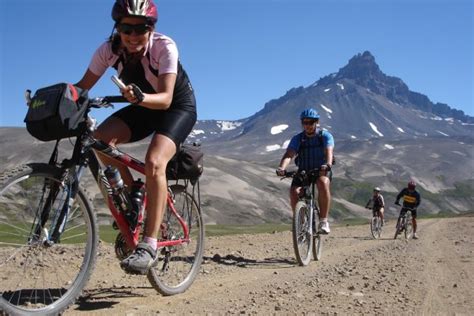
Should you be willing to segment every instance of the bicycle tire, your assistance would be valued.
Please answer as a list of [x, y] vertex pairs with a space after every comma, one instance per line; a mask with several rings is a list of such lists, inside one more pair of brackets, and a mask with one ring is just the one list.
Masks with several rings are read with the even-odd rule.
[[371, 234], [373, 238], [373, 239], [377, 239], [379, 236], [378, 237], [377, 224], [377, 217], [373, 216], [370, 223]]
[[395, 232], [394, 239], [397, 239], [397, 237], [400, 232], [400, 227], [401, 217], [399, 217], [397, 221]]
[[[190, 243], [159, 249], [156, 263], [150, 270], [147, 276], [153, 287], [161, 294], [167, 296], [178, 294], [187, 290], [195, 280], [201, 266], [204, 248], [204, 227], [200, 208], [195, 199], [187, 192], [185, 187], [180, 185], [175, 185], [171, 187], [175, 202], [175, 207], [177, 211], [188, 223], [190, 231]], [[182, 227], [178, 222], [176, 216], [170, 216], [171, 212], [167, 209], [165, 216], [164, 222], [167, 222], [168, 239], [179, 238], [183, 237]]]
[[[9, 315], [56, 315], [61, 313], [77, 300], [89, 279], [95, 264], [98, 241], [96, 216], [84, 191], [80, 187], [67, 218], [59, 240], [55, 242], [51, 242], [55, 225], [53, 224], [68, 197], [67, 192], [68, 185], [60, 186], [61, 170], [55, 166], [44, 164], [30, 164], [17, 167], [0, 175], [0, 310]], [[43, 210], [41, 224], [35, 224], [35, 219], [39, 218], [39, 210]], [[46, 204], [51, 206], [44, 212]], [[45, 200], [44, 196], [53, 197]], [[41, 235], [34, 233], [40, 231]], [[67, 178], [64, 183], [69, 183]]]
[[296, 205], [293, 218], [292, 233], [293, 241], [293, 245], [296, 259], [299, 265], [304, 266], [308, 265], [311, 259], [311, 255], [312, 247], [313, 242], [312, 233], [310, 229], [310, 211], [307, 205], [304, 201], [299, 201]]

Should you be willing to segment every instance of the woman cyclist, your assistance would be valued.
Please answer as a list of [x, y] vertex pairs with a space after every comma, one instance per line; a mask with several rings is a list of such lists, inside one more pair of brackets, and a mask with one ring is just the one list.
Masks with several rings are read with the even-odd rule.
[[[172, 39], [155, 31], [155, 24], [158, 18], [157, 6], [151, 0], [116, 0], [112, 10], [115, 31], [108, 40], [97, 49], [83, 77], [77, 84], [80, 88], [91, 89], [110, 66], [116, 69], [119, 77], [127, 86], [120, 91], [131, 104], [114, 113], [101, 124], [95, 133], [95, 137], [113, 146], [123, 143], [139, 141], [153, 134], [146, 154], [145, 163], [146, 186], [148, 200], [146, 222], [143, 241], [139, 243], [135, 251], [127, 258], [121, 262], [121, 266], [126, 272], [142, 274], [146, 274], [156, 257], [157, 238], [165, 207], [167, 191], [166, 168], [168, 161], [174, 156], [178, 147], [191, 131], [196, 121], [196, 103], [192, 87], [186, 73], [180, 63], [176, 44]], [[126, 183], [130, 186], [133, 180], [132, 175], [126, 166], [116, 165]], [[104, 157], [100, 157], [105, 165], [114, 165], [113, 161]]]
[[374, 216], [379, 212], [381, 220], [382, 220], [382, 226], [385, 224], [384, 219], [384, 199], [381, 193], [380, 194], [381, 189], [379, 187], [375, 187], [373, 190], [373, 196], [370, 198], [365, 207], [369, 208], [370, 204], [372, 204], [373, 216]]

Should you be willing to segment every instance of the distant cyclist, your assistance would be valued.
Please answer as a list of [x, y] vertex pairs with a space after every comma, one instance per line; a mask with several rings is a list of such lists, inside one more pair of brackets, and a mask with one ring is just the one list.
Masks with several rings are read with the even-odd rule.
[[417, 184], [413, 181], [410, 181], [406, 188], [402, 189], [400, 193], [397, 195], [396, 199], [395, 204], [400, 205], [399, 202], [400, 199], [403, 198], [403, 206], [401, 212], [405, 212], [407, 207], [412, 209], [412, 213], [413, 237], [415, 239], [419, 239], [416, 232], [417, 228], [416, 216], [417, 218], [417, 209], [421, 201], [420, 195], [415, 189]]
[[[331, 197], [330, 186], [330, 182], [333, 174], [331, 170], [333, 159], [334, 138], [329, 132], [320, 128], [319, 123], [320, 116], [315, 109], [310, 108], [303, 111], [300, 115], [303, 131], [292, 138], [285, 153], [282, 158], [276, 171], [277, 175], [283, 176], [287, 167], [292, 159], [296, 157], [295, 162], [298, 167], [298, 171], [309, 171], [317, 168], [321, 169], [316, 184], [318, 191], [318, 202], [320, 210], [320, 223], [318, 228], [319, 233], [326, 234], [330, 233], [328, 218]], [[290, 190], [290, 204], [294, 212], [298, 200], [298, 196], [302, 186], [301, 180], [294, 177]]]
[[373, 215], [374, 216], [379, 212], [381, 220], [382, 220], [382, 227], [384, 224], [384, 199], [381, 193], [379, 192], [381, 191], [379, 187], [375, 187], [373, 191], [373, 195], [369, 200], [366, 205], [367, 209], [372, 203], [372, 207]]

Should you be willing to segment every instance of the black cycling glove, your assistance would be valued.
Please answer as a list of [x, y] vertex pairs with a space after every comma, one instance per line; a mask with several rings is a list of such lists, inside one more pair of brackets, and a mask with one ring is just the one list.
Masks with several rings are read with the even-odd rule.
[[140, 103], [144, 100], [144, 95], [140, 88], [135, 84], [131, 83], [132, 89], [134, 94], [137, 99], [137, 100], [134, 104], [136, 105]]

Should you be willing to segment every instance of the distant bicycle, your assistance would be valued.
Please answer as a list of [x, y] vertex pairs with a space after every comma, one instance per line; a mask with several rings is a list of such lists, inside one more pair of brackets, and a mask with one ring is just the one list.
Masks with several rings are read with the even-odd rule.
[[[374, 239], [377, 239], [381, 237], [382, 231], [383, 229], [382, 220], [380, 216], [380, 212], [378, 211], [373, 211], [373, 217], [371, 218], [370, 225], [371, 234]], [[368, 209], [371, 210], [373, 209], [369, 207]]]
[[292, 230], [293, 244], [296, 258], [300, 266], [304, 266], [308, 265], [311, 259], [311, 251], [315, 260], [320, 261], [322, 254], [322, 248], [323, 240], [317, 230], [319, 222], [319, 209], [315, 200], [315, 185], [316, 181], [319, 176], [319, 169], [314, 169], [308, 172], [302, 171], [303, 172], [294, 171], [286, 172], [282, 179], [298, 177], [302, 180], [303, 186], [293, 215]]
[[[413, 233], [412, 218], [412, 214], [413, 208], [406, 207], [402, 207], [400, 211], [400, 214], [397, 221], [396, 229], [394, 237], [394, 239], [397, 239], [397, 236], [403, 232], [406, 240], [412, 239]], [[399, 205], [401, 204], [396, 204]]]

